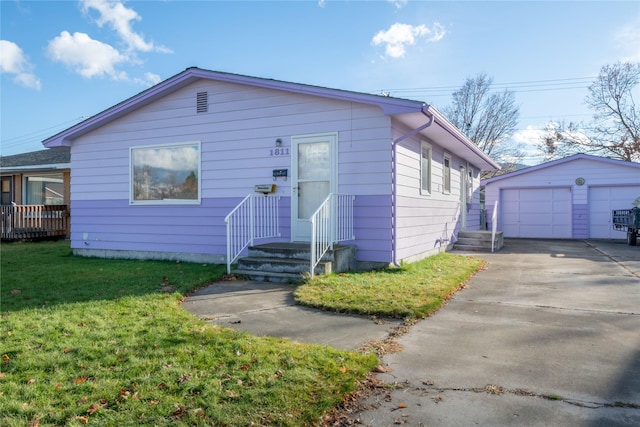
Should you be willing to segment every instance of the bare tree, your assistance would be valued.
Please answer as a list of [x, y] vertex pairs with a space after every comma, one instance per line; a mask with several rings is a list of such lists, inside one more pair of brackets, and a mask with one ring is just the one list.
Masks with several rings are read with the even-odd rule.
[[455, 125], [485, 153], [501, 163], [511, 163], [523, 157], [521, 147], [508, 142], [516, 127], [519, 116], [519, 108], [515, 103], [515, 96], [513, 92], [506, 90], [499, 93], [492, 93], [491, 88], [493, 80], [485, 74], [479, 74], [475, 77], [468, 78], [460, 89], [453, 93], [453, 101], [451, 106], [446, 107], [443, 111], [450, 121]]
[[584, 101], [594, 112], [592, 123], [549, 123], [540, 145], [547, 158], [557, 158], [580, 152], [604, 156], [627, 161], [640, 161], [640, 113], [636, 108], [633, 92], [640, 81], [640, 63], [619, 63], [603, 66], [597, 78], [588, 88], [588, 94]]

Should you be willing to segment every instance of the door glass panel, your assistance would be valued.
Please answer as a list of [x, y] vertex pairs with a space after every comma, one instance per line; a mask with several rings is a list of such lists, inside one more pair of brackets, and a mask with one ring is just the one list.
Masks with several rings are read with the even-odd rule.
[[330, 163], [329, 142], [319, 142], [317, 143], [310, 143], [300, 144], [298, 152], [298, 179], [303, 180], [329, 180], [330, 176]]
[[315, 211], [329, 194], [331, 169], [330, 158], [330, 144], [327, 140], [322, 142], [305, 143], [298, 145], [298, 219], [308, 219]]
[[315, 182], [299, 182], [299, 194], [298, 219], [309, 219], [316, 210], [329, 194], [329, 181], [317, 181]]

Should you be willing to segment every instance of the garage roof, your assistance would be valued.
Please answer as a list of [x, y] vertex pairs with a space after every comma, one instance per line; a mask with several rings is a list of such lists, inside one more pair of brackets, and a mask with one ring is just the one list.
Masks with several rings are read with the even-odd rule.
[[580, 159], [584, 159], [602, 162], [620, 166], [636, 168], [640, 170], [640, 163], [631, 162], [607, 158], [580, 153], [571, 156], [556, 160], [543, 163], [542, 164], [526, 168], [487, 179], [482, 181], [482, 185], [483, 185], [521, 175], [527, 174], [532, 172], [559, 165]]

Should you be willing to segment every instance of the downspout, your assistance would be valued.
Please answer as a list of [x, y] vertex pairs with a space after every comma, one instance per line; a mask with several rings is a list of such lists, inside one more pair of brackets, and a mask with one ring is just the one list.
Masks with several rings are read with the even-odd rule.
[[397, 219], [397, 170], [397, 144], [402, 141], [413, 136], [414, 135], [431, 126], [434, 120], [434, 115], [427, 114], [430, 105], [423, 104], [421, 108], [421, 113], [429, 119], [426, 123], [404, 134], [392, 141], [392, 210], [393, 208], [392, 217], [393, 222], [392, 255], [392, 261], [395, 266], [400, 266], [397, 257]]

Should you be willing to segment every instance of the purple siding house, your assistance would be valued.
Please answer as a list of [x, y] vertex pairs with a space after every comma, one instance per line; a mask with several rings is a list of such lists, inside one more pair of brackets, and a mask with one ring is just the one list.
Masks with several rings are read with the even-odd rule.
[[363, 263], [397, 263], [416, 260], [452, 247], [459, 229], [479, 229], [479, 171], [500, 168], [433, 107], [421, 102], [192, 68], [184, 71], [42, 142], [47, 148], [68, 147], [71, 153], [71, 246], [76, 254], [101, 257], [169, 259], [221, 263], [228, 259], [228, 230], [224, 219], [239, 205], [275, 199], [275, 205], [262, 206], [250, 220], [252, 229], [275, 227], [275, 231], [255, 235], [263, 241], [308, 242], [313, 238], [310, 217], [331, 195], [347, 196], [344, 213], [341, 201], [319, 216], [334, 228], [346, 222], [349, 236], [336, 239], [356, 247], [356, 259]]
[[577, 154], [565, 158], [545, 163], [489, 179], [483, 181], [488, 218], [491, 218], [496, 199], [498, 202], [498, 229], [503, 231], [504, 237], [584, 239], [588, 238], [609, 239], [626, 239], [626, 232], [614, 229], [612, 225], [612, 210], [632, 208], [634, 200], [640, 196], [640, 163], [629, 162], [582, 154]]

